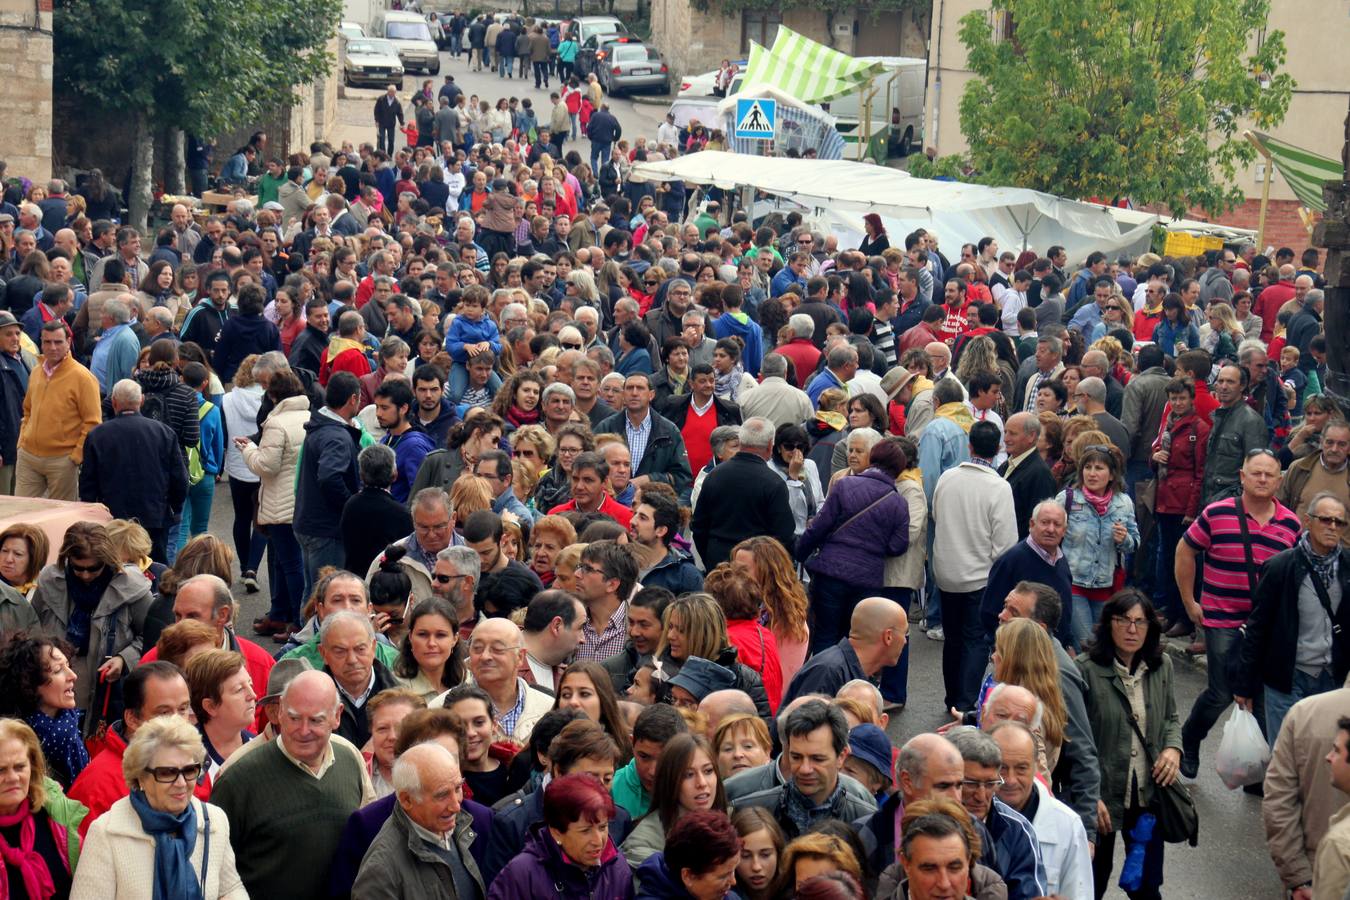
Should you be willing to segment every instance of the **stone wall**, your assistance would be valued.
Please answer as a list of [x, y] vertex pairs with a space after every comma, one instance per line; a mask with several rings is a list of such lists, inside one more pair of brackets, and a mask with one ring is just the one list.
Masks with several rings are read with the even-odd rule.
[[0, 156], [8, 165], [8, 175], [26, 177], [36, 181], [46, 181], [52, 175], [52, 0], [0, 0], [0, 83], [4, 98], [5, 126], [0, 132]]

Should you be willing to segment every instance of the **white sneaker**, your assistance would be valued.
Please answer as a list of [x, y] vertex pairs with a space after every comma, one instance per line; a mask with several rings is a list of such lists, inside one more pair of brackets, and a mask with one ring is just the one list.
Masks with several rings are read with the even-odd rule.
[[943, 641], [945, 637], [943, 629], [941, 626], [934, 628], [930, 628], [926, 633], [928, 639], [936, 641]]

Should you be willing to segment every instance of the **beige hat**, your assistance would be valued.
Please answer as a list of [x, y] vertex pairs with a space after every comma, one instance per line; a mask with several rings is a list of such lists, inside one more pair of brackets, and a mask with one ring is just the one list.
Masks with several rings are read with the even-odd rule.
[[914, 373], [903, 367], [897, 366], [887, 371], [881, 380], [881, 388], [886, 394], [888, 401], [892, 400], [916, 377]]

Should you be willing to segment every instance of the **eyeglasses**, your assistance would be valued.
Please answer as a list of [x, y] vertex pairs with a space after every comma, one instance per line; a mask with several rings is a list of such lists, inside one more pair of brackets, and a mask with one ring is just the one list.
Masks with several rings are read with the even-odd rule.
[[561, 343], [561, 347], [565, 349], [580, 350], [583, 345], [578, 343], [565, 342], [567, 343]]
[[448, 519], [443, 522], [438, 523], [426, 524], [414, 523], [414, 530], [419, 534], [426, 534], [444, 531], [450, 527], [450, 523]]
[[105, 564], [100, 562], [89, 566], [85, 566], [70, 562], [70, 568], [77, 573], [96, 573], [101, 571], [105, 568]]
[[431, 576], [432, 580], [440, 584], [448, 584], [458, 579], [470, 577], [469, 576], [462, 574], [449, 575], [437, 573], [433, 573]]
[[200, 763], [179, 768], [175, 767], [159, 767], [147, 768], [145, 771], [152, 776], [157, 783], [166, 784], [173, 784], [181, 777], [187, 784], [194, 784], [200, 776], [203, 768]]
[[1350, 524], [1346, 519], [1340, 517], [1316, 515], [1311, 517], [1327, 527], [1344, 528]]
[[1278, 463], [1278, 456], [1269, 448], [1259, 447], [1248, 451], [1243, 460], [1250, 460], [1260, 456], [1266, 456], [1276, 460]]
[[976, 790], [993, 791], [1004, 785], [1006, 781], [1001, 777], [990, 780], [963, 779], [960, 784], [963, 790]]
[[594, 573], [604, 575], [603, 570], [587, 563], [581, 563], [574, 568], [574, 573], [578, 575], [590, 573]]
[[1140, 617], [1133, 617], [1118, 615], [1112, 617], [1112, 622], [1128, 631], [1146, 631], [1148, 627], [1148, 619]]

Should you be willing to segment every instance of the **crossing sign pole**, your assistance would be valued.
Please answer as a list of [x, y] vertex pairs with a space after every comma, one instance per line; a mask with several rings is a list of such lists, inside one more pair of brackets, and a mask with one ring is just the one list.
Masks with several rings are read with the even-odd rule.
[[745, 139], [773, 140], [775, 134], [777, 101], [772, 99], [754, 98], [737, 98], [735, 137]]

